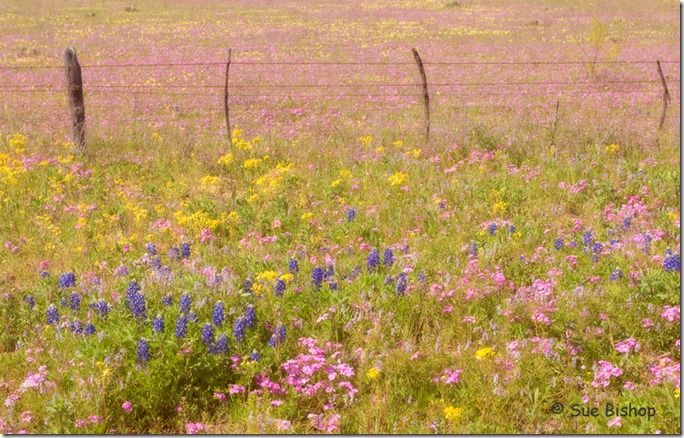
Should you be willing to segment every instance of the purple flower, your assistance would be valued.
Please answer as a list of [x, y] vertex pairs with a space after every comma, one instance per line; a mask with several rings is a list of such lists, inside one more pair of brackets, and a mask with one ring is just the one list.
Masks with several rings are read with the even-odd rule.
[[312, 284], [318, 289], [320, 289], [325, 274], [324, 270], [320, 267], [314, 267], [314, 268], [311, 275], [312, 280]]
[[368, 271], [372, 271], [377, 270], [380, 261], [379, 258], [379, 253], [377, 249], [373, 248], [369, 254], [366, 262]]
[[670, 250], [668, 250], [664, 258], [663, 263], [663, 269], [667, 272], [679, 272], [681, 268], [680, 262], [680, 258], [679, 254], [675, 254]]
[[76, 283], [76, 277], [74, 273], [72, 272], [68, 272], [70, 273], [64, 273], [60, 275], [59, 280], [59, 286], [60, 288], [64, 288], [75, 287]]
[[190, 310], [191, 305], [192, 301], [190, 296], [186, 293], [185, 293], [181, 296], [179, 304], [181, 314], [182, 313], [188, 313]]
[[496, 231], [498, 227], [498, 225], [494, 222], [488, 226], [488, 231], [491, 237], [492, 236], [493, 236]]
[[70, 308], [73, 310], [79, 310], [80, 308], [80, 300], [81, 302], [80, 296], [76, 293], [75, 292], [71, 294], [70, 299]]
[[217, 326], [218, 327], [222, 326], [225, 316], [224, 307], [222, 301], [217, 301], [219, 302], [216, 302], [213, 309], [212, 320], [213, 324]]
[[153, 319], [152, 324], [152, 328], [155, 333], [159, 333], [163, 332], [164, 328], [164, 323], [163, 319], [159, 316], [158, 316]]
[[556, 238], [554, 242], [554, 246], [556, 250], [561, 250], [564, 246], [564, 242], [563, 238], [559, 237], [557, 238]]
[[384, 252], [383, 258], [383, 262], [386, 267], [390, 267], [393, 265], [394, 261], [394, 254], [391, 248], [387, 248]]
[[49, 305], [46, 312], [47, 322], [49, 324], [56, 324], [59, 320], [59, 315], [57, 307], [53, 304]]
[[296, 259], [290, 259], [288, 263], [289, 271], [293, 274], [294, 274], [298, 273], [299, 269], [298, 263]]
[[350, 222], [354, 220], [356, 216], [356, 211], [353, 207], [349, 207], [349, 208], [347, 211], [347, 221]]
[[140, 339], [138, 342], [138, 352], [137, 350], [138, 363], [142, 364], [146, 364], [150, 359], [150, 355], [149, 346], [148, 342], [144, 339]]
[[211, 323], [205, 323], [201, 331], [201, 335], [202, 341], [205, 345], [209, 346], [213, 343], [214, 339], [213, 327]]
[[286, 288], [286, 284], [283, 280], [279, 279], [276, 279], [274, 285], [274, 292], [276, 296], [281, 296], [283, 295]]
[[178, 318], [176, 324], [175, 331], [174, 333], [175, 337], [180, 339], [186, 336], [187, 332], [188, 320], [188, 318], [186, 314], [181, 314]]

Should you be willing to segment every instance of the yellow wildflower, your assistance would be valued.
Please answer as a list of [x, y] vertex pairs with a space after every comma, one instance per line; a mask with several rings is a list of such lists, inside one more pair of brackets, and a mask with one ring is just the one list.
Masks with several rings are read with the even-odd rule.
[[403, 141], [401, 140], [397, 140], [393, 142], [393, 146], [398, 149], [401, 149], [404, 145]]
[[490, 347], [485, 347], [478, 349], [475, 354], [475, 358], [478, 360], [482, 360], [491, 356], [495, 355], [495, 351]]
[[218, 165], [225, 167], [229, 166], [234, 160], [233, 154], [231, 153], [226, 153], [225, 155], [221, 156], [217, 162]]
[[251, 158], [244, 161], [243, 166], [244, 169], [253, 169], [257, 167], [261, 164], [262, 160], [263, 159], [257, 158]]
[[507, 203], [503, 201], [500, 201], [495, 203], [492, 207], [492, 211], [494, 215], [498, 215], [503, 213], [506, 211], [507, 207]]
[[313, 213], [309, 212], [307, 212], [301, 215], [301, 220], [304, 221], [308, 221], [312, 219], [313, 217]]
[[444, 416], [445, 418], [450, 421], [457, 421], [462, 415], [463, 409], [458, 407], [455, 407], [451, 405], [448, 406], [443, 409]]
[[378, 368], [374, 367], [371, 367], [366, 374], [367, 378], [370, 380], [376, 380], [379, 376], [381, 372]]
[[369, 135], [367, 135], [365, 136], [359, 137], [359, 140], [363, 146], [367, 146], [371, 144], [373, 140], [373, 137]]
[[620, 146], [617, 144], [610, 144], [605, 147], [605, 152], [610, 155], [614, 155], [618, 153], [620, 150]]
[[376, 153], [381, 154], [384, 152], [385, 148], [382, 146], [378, 147], [375, 150]]
[[259, 281], [263, 281], [269, 283], [273, 283], [278, 276], [279, 274], [275, 271], [270, 270], [272, 271], [264, 271], [258, 274], [257, 273], [256, 279]]
[[414, 149], [408, 152], [408, 155], [412, 156], [412, 157], [417, 159], [418, 158], [422, 155], [422, 150], [417, 148]]
[[294, 275], [290, 273], [287, 273], [280, 276], [280, 280], [284, 281], [284, 282], [289, 284], [294, 278]]
[[396, 186], [404, 184], [407, 180], [408, 178], [408, 174], [401, 172], [397, 172], [392, 175], [388, 177], [388, 180], [392, 186]]
[[8, 137], [9, 146], [16, 149], [20, 149], [24, 147], [27, 141], [27, 137], [22, 134], [18, 133], [12, 135]]

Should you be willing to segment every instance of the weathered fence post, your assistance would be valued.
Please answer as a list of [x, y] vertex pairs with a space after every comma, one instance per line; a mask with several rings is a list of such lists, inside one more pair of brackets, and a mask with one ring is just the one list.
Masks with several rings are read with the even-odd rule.
[[66, 70], [66, 74], [70, 113], [71, 117], [71, 132], [72, 142], [76, 144], [82, 152], [85, 147], [85, 112], [81, 71], [81, 67], [78, 61], [75, 49], [71, 48], [67, 48], [64, 53], [64, 59]]
[[430, 129], [430, 117], [429, 96], [427, 84], [427, 80], [425, 70], [420, 56], [415, 48], [413, 48], [412, 51], [415, 61], [418, 67], [422, 82], [423, 96], [424, 103], [425, 131], [425, 139], [426, 143], [429, 139]]
[[224, 95], [224, 107], [226, 123], [227, 133], [229, 141], [229, 145], [232, 145], [232, 136], [230, 120], [229, 109], [229, 93], [228, 89], [229, 83], [229, 73], [231, 61], [231, 53], [233, 49], [229, 48], [228, 53], [228, 58], [226, 66], [225, 78]]
[[658, 131], [659, 133], [662, 128], [664, 124], [669, 101], [670, 101], [670, 97], [669, 92], [665, 78], [662, 70], [661, 65], [659, 60], [657, 60], [657, 65], [658, 71], [663, 89], [663, 108], [659, 124]]
[[551, 145], [554, 145], [555, 141], [555, 135], [557, 127], [559, 112], [559, 100], [557, 100], [555, 107], [555, 114], [552, 128], [551, 139]]

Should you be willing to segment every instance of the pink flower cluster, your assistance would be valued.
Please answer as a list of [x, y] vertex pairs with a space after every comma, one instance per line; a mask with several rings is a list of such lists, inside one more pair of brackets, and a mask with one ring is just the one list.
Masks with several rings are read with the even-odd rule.
[[617, 352], [624, 353], [628, 353], [639, 350], [640, 346], [638, 342], [633, 338], [628, 338], [624, 340], [616, 343], [615, 344], [615, 348]]
[[612, 377], [620, 377], [623, 373], [622, 369], [614, 365], [609, 361], [601, 360], [594, 367], [594, 378], [591, 385], [595, 388], [604, 388], [608, 386]]
[[463, 370], [457, 369], [445, 368], [442, 372], [441, 376], [436, 377], [432, 380], [437, 383], [441, 382], [446, 385], [451, 385], [460, 383]]
[[652, 374], [650, 382], [651, 385], [657, 385], [663, 382], [669, 382], [679, 388], [680, 388], [680, 364], [666, 356], [650, 366], [650, 370]]
[[200, 422], [194, 423], [190, 422], [186, 424], [186, 433], [189, 434], [196, 434], [205, 430], [205, 425]]

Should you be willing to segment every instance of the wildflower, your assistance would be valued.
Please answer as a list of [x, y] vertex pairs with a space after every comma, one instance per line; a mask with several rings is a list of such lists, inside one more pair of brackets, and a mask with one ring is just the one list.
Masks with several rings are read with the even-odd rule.
[[143, 364], [149, 362], [150, 358], [150, 354], [148, 342], [144, 339], [140, 339], [138, 342], [138, 350], [137, 354], [138, 358], [138, 363]]
[[183, 242], [180, 247], [180, 254], [181, 258], [188, 258], [190, 255], [190, 244], [186, 242]]
[[35, 305], [35, 301], [33, 296], [31, 295], [27, 295], [29, 296], [26, 296], [25, 300], [28, 305], [30, 309], [33, 309]]
[[244, 317], [244, 322], [246, 327], [252, 328], [256, 326], [256, 313], [255, 309], [253, 305], [248, 305], [245, 310]]
[[201, 331], [202, 342], [206, 345], [208, 346], [212, 344], [214, 339], [213, 327], [211, 323], [205, 323]]
[[151, 242], [147, 242], [145, 246], [146, 251], [149, 255], [153, 256], [157, 254], [157, 249], [155, 245]]
[[561, 250], [564, 246], [564, 242], [563, 238], [559, 237], [557, 238], [556, 238], [554, 242], [554, 246], [556, 250]]
[[605, 153], [609, 155], [615, 155], [619, 152], [620, 148], [618, 144], [610, 144], [605, 147]]
[[367, 371], [366, 375], [369, 380], [375, 380], [379, 377], [381, 372], [378, 368], [374, 367], [372, 367]]
[[75, 292], [71, 294], [70, 299], [70, 308], [73, 310], [79, 310], [80, 308], [80, 296], [76, 293]]
[[218, 166], [228, 167], [234, 160], [233, 154], [231, 153], [226, 153], [225, 155], [221, 156], [217, 162]]
[[75, 320], [71, 322], [71, 329], [73, 333], [78, 334], [82, 333], [83, 330], [80, 321], [76, 320]]
[[394, 261], [394, 254], [392, 250], [393, 249], [387, 248], [389, 249], [386, 249], [383, 255], [383, 262], [385, 266], [390, 267], [393, 265]]
[[445, 418], [450, 421], [457, 421], [462, 415], [463, 408], [455, 407], [450, 405], [444, 408], [443, 411]]
[[615, 343], [614, 347], [617, 352], [624, 353], [628, 353], [632, 351], [635, 351], [639, 349], [639, 343], [633, 338], [628, 338], [624, 340], [616, 343]]
[[246, 293], [251, 294], [252, 292], [252, 281], [249, 279], [245, 279], [243, 283], [243, 291]]
[[294, 274], [298, 273], [299, 269], [298, 263], [296, 259], [290, 259], [288, 263], [289, 271], [293, 274]]
[[121, 407], [126, 413], [130, 413], [132, 411], [133, 407], [131, 401], [125, 400]]
[[221, 301], [217, 301], [219, 302], [216, 302], [213, 309], [212, 320], [213, 324], [217, 326], [217, 327], [221, 327], [223, 324], [224, 318], [225, 316], [223, 303]]
[[205, 425], [200, 422], [194, 423], [190, 422], [186, 424], [186, 433], [189, 434], [196, 434], [199, 432], [203, 432], [205, 429]]
[[477, 257], [478, 253], [478, 250], [476, 242], [471, 242], [468, 247], [468, 252], [471, 257]]
[[107, 316], [109, 312], [109, 308], [108, 303], [104, 300], [100, 299], [102, 300], [98, 300], [95, 306], [96, 311], [100, 316], [105, 317]]
[[235, 384], [231, 384], [229, 387], [229, 394], [233, 395], [235, 394], [244, 393], [246, 389], [244, 386], [239, 385]]
[[623, 276], [623, 275], [622, 271], [618, 268], [613, 271], [610, 276], [610, 281], [616, 281], [622, 278]]
[[244, 339], [246, 327], [246, 322], [245, 324], [244, 318], [240, 317], [238, 318], [237, 318], [234, 324], [233, 333], [234, 338], [238, 341], [242, 341]]
[[679, 320], [680, 316], [680, 308], [676, 306], [666, 306], [668, 305], [664, 306], [661, 315], [662, 318], [670, 322], [674, 322]]
[[311, 275], [312, 280], [312, 284], [318, 289], [320, 289], [324, 276], [325, 272], [324, 271], [321, 267], [314, 267], [314, 268]]
[[55, 324], [59, 321], [59, 316], [57, 308], [55, 305], [52, 304], [48, 306], [46, 313], [47, 319], [47, 323], [50, 324]]
[[87, 323], [85, 327], [84, 328], [83, 333], [86, 335], [92, 335], [96, 333], [96, 331], [95, 326], [91, 323]]
[[492, 236], [493, 236], [496, 231], [498, 227], [498, 225], [494, 222], [488, 226], [488, 231], [491, 237]]
[[285, 290], [286, 286], [286, 283], [281, 279], [279, 278], [275, 280], [274, 285], [274, 292], [276, 296], [282, 296]]
[[622, 426], [621, 420], [621, 416], [617, 416], [606, 423], [609, 428], [614, 428], [612, 427], [618, 428]]
[[257, 351], [255, 350], [250, 354], [249, 359], [251, 361], [258, 362], [261, 358], [261, 354]]
[[160, 333], [164, 331], [164, 323], [163, 319], [159, 316], [158, 316], [152, 320], [152, 328], [155, 333]]
[[583, 242], [584, 246], [589, 246], [593, 240], [592, 232], [591, 231], [587, 231], [583, 233]]
[[408, 281], [408, 275], [402, 272], [398, 275], [396, 284], [395, 288], [397, 295], [402, 296], [404, 295], [407, 287]]
[[502, 201], [500, 201], [495, 203], [492, 207], [492, 211], [495, 216], [497, 216], [500, 214], [505, 212], [507, 208], [507, 203]]
[[388, 180], [392, 186], [398, 186], [403, 184], [407, 181], [408, 177], [408, 174], [401, 172], [397, 172], [392, 175], [388, 177]]
[[668, 250], [664, 258], [663, 263], [663, 269], [667, 272], [679, 272], [681, 268], [680, 262], [680, 258], [679, 254], [675, 254], [670, 250]]
[[226, 335], [225, 334], [221, 334], [217, 339], [216, 344], [210, 347], [210, 352], [214, 354], [226, 354], [228, 351], [228, 340]]
[[128, 307], [136, 318], [145, 318], [146, 314], [146, 306], [144, 296], [139, 292], [140, 288], [135, 281], [134, 281], [129, 284], [126, 300]]
[[367, 263], [366, 261], [368, 271], [372, 271], [376, 270], [379, 264], [379, 253], [377, 249], [373, 248], [369, 254], [367, 258]]
[[356, 210], [352, 207], [350, 207], [347, 211], [346, 215], [347, 217], [347, 221], [350, 222], [351, 222], [355, 219], [356, 215]]
[[190, 296], [186, 293], [184, 293], [180, 298], [179, 306], [180, 308], [180, 312], [183, 313], [188, 313], [190, 310], [192, 301]]
[[188, 318], [186, 314], [182, 314], [178, 317], [174, 333], [176, 338], [184, 338], [187, 333]]
[[478, 349], [475, 354], [476, 359], [478, 360], [482, 360], [489, 357], [494, 355], [495, 351], [490, 347], [485, 347]]
[[460, 369], [454, 369], [446, 368], [443, 372], [439, 380], [448, 385], [460, 383], [461, 379], [461, 375], [463, 371]]
[[173, 304], [173, 300], [172, 297], [167, 295], [162, 299], [162, 303], [165, 305], [169, 306]]
[[72, 272], [68, 272], [70, 273], [64, 273], [60, 275], [59, 280], [59, 286], [60, 288], [64, 288], [75, 287], [76, 283], [76, 277], [74, 273]]
[[597, 364], [594, 365], [594, 378], [591, 385], [595, 388], [604, 388], [608, 386], [612, 377], [617, 377], [623, 374], [623, 371], [618, 367], [614, 365], [610, 362], [604, 360], [600, 360]]

